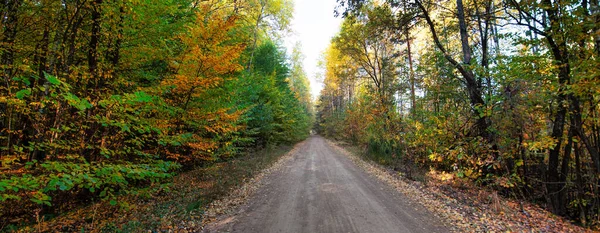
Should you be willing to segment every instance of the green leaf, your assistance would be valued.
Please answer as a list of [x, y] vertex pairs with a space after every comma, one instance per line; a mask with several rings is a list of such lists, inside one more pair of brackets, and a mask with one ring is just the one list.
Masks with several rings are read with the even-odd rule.
[[522, 159], [519, 159], [515, 161], [515, 166], [519, 167], [522, 166], [523, 166], [524, 162]]
[[142, 91], [139, 91], [134, 93], [134, 99], [132, 99], [136, 102], [151, 102], [153, 97]]
[[28, 86], [32, 84], [31, 83], [28, 78], [24, 77], [15, 77], [12, 79], [16, 81], [20, 81], [22, 82], [26, 85]]
[[69, 92], [70, 93], [67, 93], [63, 94], [64, 99], [72, 106], [82, 111], [89, 108], [93, 107], [89, 102], [89, 101], [85, 99], [81, 99], [77, 96]]
[[112, 95], [110, 98], [110, 99], [118, 101], [121, 101], [122, 100], [122, 96], [120, 95]]
[[110, 205], [114, 206], [118, 203], [117, 202], [116, 200], [110, 200]]
[[18, 99], [22, 99], [26, 96], [30, 95], [31, 93], [31, 89], [27, 88], [29, 89], [24, 89], [19, 91], [15, 94]]
[[45, 76], [48, 82], [54, 85], [58, 85], [62, 82], [59, 79], [52, 75], [50, 75], [46, 73], [45, 72]]

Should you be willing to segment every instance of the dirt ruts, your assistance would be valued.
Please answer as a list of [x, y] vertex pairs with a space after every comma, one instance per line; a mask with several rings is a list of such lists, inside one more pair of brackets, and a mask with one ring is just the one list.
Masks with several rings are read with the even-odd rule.
[[283, 167], [264, 178], [263, 184], [233, 216], [226, 216], [206, 227], [204, 232], [449, 232], [442, 222], [417, 203], [412, 203], [403, 195], [356, 166], [352, 161], [334, 149], [320, 136], [311, 136]]

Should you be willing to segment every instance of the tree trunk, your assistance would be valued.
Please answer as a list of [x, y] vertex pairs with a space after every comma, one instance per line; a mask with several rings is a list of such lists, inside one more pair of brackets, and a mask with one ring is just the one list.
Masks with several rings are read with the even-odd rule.
[[[18, 17], [19, 9], [22, 2], [19, 0], [7, 0], [2, 2], [2, 17], [0, 20], [1, 24], [4, 28], [0, 42], [0, 69], [2, 72], [3, 84], [6, 89], [5, 93], [0, 92], [0, 95], [11, 96], [11, 79], [14, 73], [14, 44], [18, 30], [18, 26], [19, 22]], [[11, 145], [13, 111], [7, 104], [3, 103], [0, 106], [0, 110], [4, 113], [0, 122], [0, 129], [8, 129], [6, 146], [10, 151]]]
[[112, 53], [111, 60], [112, 66], [113, 64], [114, 73], [116, 73], [120, 58], [120, 52], [122, 41], [123, 33], [123, 27], [125, 11], [123, 6], [119, 6], [119, 21], [117, 27], [118, 28], [117, 33], [117, 38]]
[[100, 33], [100, 24], [101, 14], [100, 10], [101, 6], [103, 0], [95, 0], [92, 4], [92, 10], [91, 15], [92, 19], [91, 34], [90, 38], [87, 59], [88, 57], [88, 66], [89, 72], [92, 78], [96, 85], [95, 88], [98, 88], [98, 84], [99, 80], [98, 75], [98, 48]]
[[553, 122], [551, 137], [557, 140], [556, 144], [549, 152], [548, 166], [546, 176], [546, 187], [553, 213], [560, 215], [561, 203], [559, 193], [562, 187], [559, 177], [558, 170], [558, 166], [562, 141], [564, 133], [565, 118], [567, 113], [568, 97], [565, 92], [570, 84], [570, 65], [568, 59], [569, 55], [564, 38], [560, 38], [560, 41], [556, 41], [552, 34], [559, 34], [562, 30], [559, 20], [557, 10], [549, 0], [544, 0], [543, 2], [548, 19], [550, 23], [550, 29], [553, 33], [546, 36], [549, 45], [555, 62], [559, 68], [558, 79], [559, 86], [557, 100], [557, 110]]
[[547, 183], [547, 190], [549, 194], [553, 211], [555, 214], [559, 214], [560, 204], [561, 203], [557, 194], [561, 188], [561, 184], [558, 184], [559, 180], [558, 172], [559, 154], [561, 150], [562, 139], [564, 130], [565, 118], [567, 111], [566, 104], [567, 98], [564, 92], [567, 84], [569, 83], [569, 72], [568, 64], [561, 64], [559, 75], [559, 80], [560, 86], [558, 92], [559, 92], [557, 100], [558, 104], [557, 111], [554, 117], [551, 137], [557, 140], [556, 144], [549, 152], [549, 158], [547, 175], [546, 179]]
[[1, 20], [4, 31], [2, 37], [2, 43], [0, 48], [0, 52], [2, 53], [0, 60], [2, 67], [2, 75], [5, 81], [7, 89], [10, 89], [9, 79], [11, 78], [14, 70], [13, 64], [14, 60], [14, 44], [18, 30], [18, 26], [19, 22], [18, 18], [19, 10], [21, 4], [21, 0], [6, 0], [3, 5], [4, 5], [5, 11], [2, 19]]
[[266, 2], [265, 4], [264, 1], [260, 1], [261, 5], [261, 7], [260, 12], [256, 21], [256, 22], [253, 33], [253, 44], [252, 49], [249, 60], [247, 66], [247, 71], [249, 71], [252, 69], [252, 65], [255, 51], [256, 51], [258, 36], [258, 32], [260, 24], [263, 18], [264, 10], [266, 6]]
[[581, 173], [580, 151], [580, 149], [577, 144], [576, 142], [575, 144], [575, 166], [577, 189], [577, 198], [580, 202], [579, 206], [578, 204], [579, 210], [580, 221], [583, 226], [585, 226], [586, 225], [587, 215], [586, 211], [584, 207], [581, 203], [584, 199], [584, 191], [585, 193], [583, 186], [584, 186], [583, 179]]
[[412, 58], [411, 43], [410, 35], [407, 28], [406, 28], [405, 33], [407, 41], [407, 51], [410, 73], [410, 84], [411, 104], [411, 114], [413, 118], [413, 120], [416, 120], [416, 106], [415, 85], [415, 77]]
[[[564, 153], [562, 161], [561, 168], [559, 176], [559, 182], [555, 185], [559, 186], [558, 188], [559, 192], [556, 198], [558, 204], [557, 207], [558, 208], [555, 212], [555, 214], [562, 215], [566, 214], [567, 208], [566, 208], [568, 203], [566, 200], [567, 189], [565, 188], [566, 186], [569, 170], [569, 162], [571, 154], [573, 142], [573, 138], [575, 129], [572, 124], [569, 128], [567, 143], [565, 147]], [[571, 116], [571, 123], [575, 122], [573, 116]]]
[[[477, 135], [482, 137], [489, 143], [494, 145], [493, 134], [488, 131], [489, 126], [488, 117], [486, 114], [480, 114], [483, 109], [487, 105], [483, 99], [474, 74], [470, 69], [462, 65], [449, 54], [441, 43], [436, 31], [435, 25], [428, 12], [420, 0], [417, 0], [416, 2], [424, 17], [432, 35], [435, 45], [443, 54], [446, 59], [460, 72], [464, 79], [467, 86], [467, 90], [470, 100], [471, 107], [473, 108], [477, 118], [476, 126], [477, 130]], [[462, 9], [462, 0], [456, 0], [460, 2], [460, 8], [459, 20], [464, 27], [461, 30], [461, 40], [463, 48], [463, 64], [469, 64], [471, 59], [471, 52], [468, 43], [468, 37], [466, 27], [466, 22], [464, 16], [464, 9]]]
[[468, 66], [471, 62], [472, 56], [471, 51], [468, 40], [467, 27], [465, 17], [463, 4], [462, 0], [457, 0], [457, 10], [459, 25], [459, 27], [461, 42], [463, 58], [463, 63]]
[[[93, 98], [99, 98], [100, 92], [104, 85], [104, 80], [100, 77], [98, 69], [98, 48], [100, 41], [101, 19], [101, 7], [103, 0], [95, 0], [92, 4], [91, 11], [92, 9], [91, 16], [92, 22], [88, 54], [88, 68], [92, 81], [93, 82], [88, 82], [88, 88], [94, 88], [90, 92], [95, 93], [90, 96]], [[85, 137], [83, 137], [82, 146], [84, 141], [86, 141], [93, 144], [91, 149], [89, 148], [82, 148], [82, 154], [88, 162], [95, 161], [97, 158], [97, 150], [95, 147], [95, 135], [100, 126], [97, 122], [92, 122], [85, 131]], [[93, 109], [87, 109], [87, 119], [91, 120], [93, 115], [95, 114]]]
[[477, 14], [477, 19], [480, 37], [481, 49], [482, 56], [481, 61], [481, 65], [484, 71], [484, 77], [479, 79], [479, 88], [482, 89], [481, 81], [485, 79], [487, 88], [487, 98], [488, 102], [491, 98], [492, 92], [492, 86], [491, 79], [489, 71], [489, 39], [491, 19], [492, 5], [489, 0], [484, 3], [485, 12], [483, 16], [481, 13], [477, 1], [474, 1]]
[[569, 94], [570, 102], [575, 121], [573, 123], [575, 127], [576, 134], [581, 140], [591, 156], [594, 167], [597, 174], [600, 174], [600, 157], [599, 152], [596, 147], [590, 140], [588, 136], [585, 133], [583, 127], [583, 122], [581, 112], [579, 99], [575, 96], [573, 94]]
[[[572, 108], [576, 118], [576, 127], [577, 133], [583, 142], [591, 157], [595, 168], [596, 173], [600, 174], [600, 156], [598, 147], [585, 133], [583, 126], [583, 123], [579, 98], [573, 94], [569, 94]], [[599, 17], [597, 12], [598, 0], [591, 0], [590, 5], [590, 10], [588, 10], [588, 4], [587, 0], [583, 0], [581, 5], [582, 11], [585, 17], [584, 21], [589, 18], [596, 23], [591, 26], [583, 27], [582, 35], [585, 35], [590, 33], [599, 32], [600, 25], [597, 25]], [[583, 60], [589, 59], [585, 52], [587, 48], [587, 39], [583, 37], [578, 41], [580, 48], [579, 58]], [[594, 99], [593, 93], [585, 93], [586, 96], [582, 98]], [[599, 35], [595, 35], [596, 42], [595, 47], [597, 44]], [[592, 129], [598, 124], [592, 122]], [[592, 107], [592, 113], [594, 112], [594, 108]], [[593, 17], [595, 13], [597, 17]], [[592, 106], [596, 106], [592, 102]], [[597, 74], [596, 78], [600, 77]]]
[[597, 56], [600, 56], [600, 8], [599, 1], [597, 0], [590, 0], [590, 11], [592, 19], [594, 22], [593, 32], [595, 43], [595, 48]]

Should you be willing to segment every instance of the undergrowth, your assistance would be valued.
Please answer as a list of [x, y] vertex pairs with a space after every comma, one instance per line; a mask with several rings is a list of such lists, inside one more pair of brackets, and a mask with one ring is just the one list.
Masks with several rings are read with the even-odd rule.
[[18, 219], [5, 226], [0, 226], [0, 232], [139, 232], [151, 230], [168, 231], [182, 228], [182, 226], [191, 227], [200, 227], [205, 209], [209, 203], [224, 196], [233, 189], [239, 186], [275, 161], [293, 147], [289, 145], [283, 145], [246, 153], [227, 161], [219, 162], [189, 170], [173, 177], [170, 185], [163, 185], [157, 189], [148, 188], [146, 192], [137, 192], [116, 197], [117, 204], [111, 205], [109, 200], [102, 200], [87, 204], [59, 216], [47, 215], [40, 216], [33, 213], [31, 219]]

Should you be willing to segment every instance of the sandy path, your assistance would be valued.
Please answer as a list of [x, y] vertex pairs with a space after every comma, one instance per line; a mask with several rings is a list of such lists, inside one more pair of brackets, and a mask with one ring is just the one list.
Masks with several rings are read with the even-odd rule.
[[322, 137], [314, 136], [308, 139], [291, 160], [287, 162], [283, 168], [265, 177], [264, 184], [235, 215], [206, 228], [210, 232], [445, 232], [449, 231], [440, 221], [418, 204], [410, 203], [407, 198], [357, 167], [348, 158], [332, 149]]

